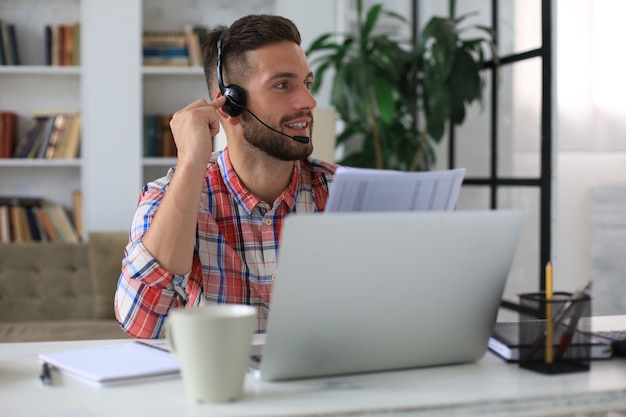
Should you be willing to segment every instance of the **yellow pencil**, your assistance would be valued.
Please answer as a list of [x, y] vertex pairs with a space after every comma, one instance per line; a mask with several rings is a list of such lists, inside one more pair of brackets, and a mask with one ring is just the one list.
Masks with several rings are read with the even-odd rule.
[[553, 335], [554, 337], [553, 307], [552, 303], [553, 297], [553, 286], [552, 265], [549, 260], [546, 265], [545, 274], [545, 288], [546, 310], [546, 322], [545, 353], [545, 363], [549, 364], [553, 364]]

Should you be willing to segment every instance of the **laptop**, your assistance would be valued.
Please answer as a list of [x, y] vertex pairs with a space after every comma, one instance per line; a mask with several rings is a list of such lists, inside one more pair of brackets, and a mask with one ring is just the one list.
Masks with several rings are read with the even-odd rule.
[[496, 318], [506, 280], [513, 260], [523, 220], [522, 213], [514, 211], [458, 211], [454, 212], [379, 212], [306, 214], [289, 216], [283, 225], [276, 280], [274, 285], [266, 337], [258, 370], [252, 372], [261, 379], [271, 381], [443, 365], [475, 361], [484, 355]]

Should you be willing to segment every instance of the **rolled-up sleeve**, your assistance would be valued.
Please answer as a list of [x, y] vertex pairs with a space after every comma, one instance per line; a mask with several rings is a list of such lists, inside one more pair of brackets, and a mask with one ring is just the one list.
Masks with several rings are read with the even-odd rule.
[[169, 182], [170, 175], [164, 178], [149, 184], [143, 189], [131, 228], [130, 240], [125, 250], [125, 254], [115, 296], [115, 309], [116, 317], [122, 328], [131, 336], [143, 338], [157, 338], [163, 335], [165, 319], [170, 308], [186, 305], [187, 299], [186, 287], [187, 277], [173, 274], [163, 269], [142, 243], [143, 234], [148, 229]]

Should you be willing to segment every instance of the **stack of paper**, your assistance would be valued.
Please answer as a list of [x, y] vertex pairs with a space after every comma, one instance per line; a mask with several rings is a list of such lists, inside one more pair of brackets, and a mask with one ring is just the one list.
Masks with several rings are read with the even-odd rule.
[[416, 172], [339, 167], [335, 173], [325, 212], [394, 211], [453, 211], [457, 203], [465, 172], [465, 168], [438, 171]]

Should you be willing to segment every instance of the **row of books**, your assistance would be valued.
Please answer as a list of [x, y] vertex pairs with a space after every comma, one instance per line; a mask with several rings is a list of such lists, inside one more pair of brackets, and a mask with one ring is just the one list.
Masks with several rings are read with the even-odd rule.
[[12, 112], [0, 112], [0, 158], [11, 158], [13, 155], [15, 144], [17, 128], [17, 115]]
[[12, 157], [19, 158], [71, 159], [79, 157], [80, 145], [81, 119], [80, 114], [74, 113], [43, 113], [34, 115], [33, 120], [33, 124], [26, 134], [21, 137], [16, 141]]
[[[80, 65], [80, 23], [72, 24], [53, 24], [45, 25], [44, 29], [45, 53], [45, 64], [52, 66], [75, 66]], [[20, 56], [16, 34], [16, 29], [14, 24], [0, 20], [0, 65], [21, 65]]]
[[194, 26], [188, 25], [181, 31], [144, 31], [142, 39], [143, 53], [143, 64], [147, 66], [202, 66], [201, 39], [207, 32], [207, 28], [203, 26]]
[[20, 61], [14, 24], [0, 20], [0, 65], [20, 65]]
[[0, 243], [50, 242], [55, 243], [78, 243], [80, 239], [80, 234], [66, 209], [62, 205], [51, 203], [39, 198], [0, 197]]
[[157, 114], [155, 115], [144, 115], [143, 126], [143, 142], [144, 156], [149, 157], [175, 157], [177, 152], [173, 136], [169, 124], [173, 114]]
[[46, 25], [44, 29], [45, 41], [45, 49], [46, 53], [45, 60], [46, 65], [55, 66], [76, 66], [80, 65], [80, 23], [72, 24], [56, 24]]

